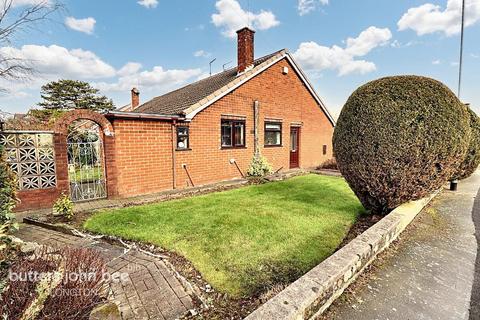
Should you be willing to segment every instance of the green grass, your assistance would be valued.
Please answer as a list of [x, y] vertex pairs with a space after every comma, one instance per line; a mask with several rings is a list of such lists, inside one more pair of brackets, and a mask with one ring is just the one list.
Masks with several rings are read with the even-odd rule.
[[184, 256], [196, 267], [213, 287], [234, 297], [253, 295], [265, 291], [273, 285], [290, 283], [330, 255], [339, 245], [356, 219], [364, 210], [356, 197], [342, 178], [313, 175], [292, 178], [281, 182], [252, 186], [190, 198], [134, 207], [103, 211], [88, 219], [84, 226], [87, 230], [155, 244]]
[[69, 180], [71, 181], [84, 182], [91, 182], [99, 180], [103, 178], [103, 167], [99, 166], [93, 166], [89, 168], [85, 167], [81, 169], [76, 167], [75, 172], [69, 172]]

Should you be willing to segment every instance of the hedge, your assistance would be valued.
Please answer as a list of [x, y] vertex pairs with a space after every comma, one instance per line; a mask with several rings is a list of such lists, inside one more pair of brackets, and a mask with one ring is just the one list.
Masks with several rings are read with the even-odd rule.
[[468, 150], [463, 161], [459, 166], [457, 170], [452, 179], [459, 179], [459, 180], [467, 178], [473, 174], [479, 166], [480, 162], [480, 119], [474, 111], [467, 107], [470, 115], [470, 123], [471, 133]]
[[349, 98], [341, 112], [334, 133], [333, 143], [339, 169], [364, 206], [376, 213], [385, 214], [402, 203], [422, 198], [441, 187], [453, 174], [466, 154], [470, 135], [469, 116], [467, 109], [445, 85], [433, 79], [416, 76], [396, 76], [379, 79], [366, 84], [357, 89]]

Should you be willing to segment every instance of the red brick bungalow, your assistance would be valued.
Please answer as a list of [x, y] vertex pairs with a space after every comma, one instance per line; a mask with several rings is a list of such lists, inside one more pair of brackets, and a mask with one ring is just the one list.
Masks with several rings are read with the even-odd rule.
[[122, 196], [138, 195], [168, 189], [208, 183], [240, 177], [239, 168], [245, 174], [254, 153], [255, 140], [255, 107], [258, 111], [258, 134], [260, 150], [275, 170], [282, 169], [313, 167], [332, 157], [332, 139], [334, 120], [294, 59], [285, 49], [258, 59], [254, 60], [254, 31], [245, 28], [238, 31], [238, 67], [225, 71], [153, 99], [135, 108], [135, 103], [138, 99], [138, 92], [132, 92], [132, 105], [135, 109], [130, 113], [111, 113], [106, 116], [112, 120], [115, 133], [117, 176], [117, 195]]
[[259, 151], [273, 167], [275, 171], [317, 166], [332, 157], [332, 139], [334, 121], [310, 83], [289, 52], [282, 50], [254, 60], [254, 31], [245, 28], [238, 31], [238, 66], [153, 99], [139, 106], [139, 92], [132, 89], [132, 103], [121, 111], [109, 112], [103, 116], [89, 111], [76, 111], [60, 120], [54, 129], [55, 177], [49, 177], [50, 181], [56, 179], [55, 187], [50, 189], [22, 190], [19, 195], [22, 203], [18, 206], [19, 210], [50, 206], [61, 193], [69, 190], [66, 148], [66, 134], [68, 125], [74, 120], [80, 118], [93, 120], [102, 127], [104, 135], [104, 153], [107, 194], [109, 198], [142, 195], [166, 190], [210, 183], [241, 177], [247, 170], [258, 145]]

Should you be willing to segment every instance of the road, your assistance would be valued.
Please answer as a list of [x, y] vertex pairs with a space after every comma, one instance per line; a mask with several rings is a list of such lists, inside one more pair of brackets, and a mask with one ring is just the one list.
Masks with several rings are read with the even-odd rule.
[[443, 191], [417, 218], [402, 236], [399, 242], [385, 252], [373, 265], [369, 272], [360, 278], [346, 294], [335, 302], [325, 315], [324, 319], [386, 320], [461, 319], [480, 320], [480, 254], [477, 243], [480, 238], [480, 172], [476, 172], [472, 177], [460, 182], [458, 192]]

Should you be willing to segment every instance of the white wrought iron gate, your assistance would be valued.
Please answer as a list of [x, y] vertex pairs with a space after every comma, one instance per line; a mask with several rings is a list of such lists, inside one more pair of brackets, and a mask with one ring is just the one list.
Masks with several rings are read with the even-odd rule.
[[68, 160], [68, 167], [71, 197], [72, 201], [77, 202], [105, 198], [107, 197], [105, 176], [104, 159], [103, 144], [99, 135], [86, 134], [81, 136], [69, 137], [67, 142]]

